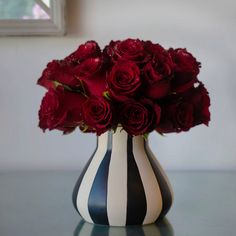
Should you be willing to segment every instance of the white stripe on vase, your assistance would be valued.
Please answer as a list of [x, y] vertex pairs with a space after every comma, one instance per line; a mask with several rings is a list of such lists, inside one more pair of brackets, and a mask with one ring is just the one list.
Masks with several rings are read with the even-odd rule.
[[[107, 211], [109, 224], [115, 226], [124, 226], [126, 223], [127, 199], [127, 133], [121, 131], [119, 127], [114, 135], [113, 133], [112, 146], [112, 151], [109, 169], [108, 180], [107, 203]], [[120, 173], [121, 171], [122, 169], [122, 173]]]
[[133, 152], [136, 163], [138, 167], [139, 171], [143, 184], [145, 192], [147, 204], [147, 209], [146, 216], [145, 216], [143, 224], [147, 224], [151, 223], [157, 219], [161, 212], [162, 208], [162, 196], [158, 182], [154, 173], [151, 165], [149, 161], [146, 153], [144, 147], [144, 139], [141, 137], [133, 137]]
[[103, 134], [98, 138], [98, 148], [84, 176], [79, 189], [78, 191], [77, 200], [77, 207], [82, 217], [87, 221], [91, 223], [93, 223], [93, 221], [90, 215], [88, 208], [88, 202], [89, 196], [94, 179], [96, 175], [98, 169], [106, 153], [107, 149], [108, 136], [108, 132], [107, 132]]

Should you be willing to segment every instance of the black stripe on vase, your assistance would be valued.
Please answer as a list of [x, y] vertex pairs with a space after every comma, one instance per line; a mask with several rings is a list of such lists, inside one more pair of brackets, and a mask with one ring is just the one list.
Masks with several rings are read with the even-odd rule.
[[126, 225], [135, 225], [142, 224], [146, 215], [147, 207], [145, 192], [142, 181], [133, 153], [133, 138], [129, 135], [128, 134], [127, 145], [127, 168], [128, 166], [127, 175], [127, 208]]
[[172, 196], [168, 185], [158, 166], [157, 166], [150, 153], [147, 146], [148, 145], [147, 141], [144, 141], [144, 145], [145, 151], [149, 160], [155, 175], [160, 188], [162, 199], [162, 210], [158, 218], [162, 218], [166, 215], [170, 208], [172, 204]]
[[97, 142], [95, 150], [86, 164], [79, 177], [77, 181], [73, 190], [72, 197], [72, 201], [75, 208], [77, 212], [81, 215], [77, 207], [77, 197], [80, 186], [84, 176], [94, 156], [98, 148], [98, 139]]
[[107, 191], [108, 177], [109, 167], [112, 149], [112, 134], [110, 131], [108, 134], [107, 149], [106, 153], [101, 163], [100, 164], [93, 182], [89, 196], [88, 203], [88, 208], [90, 216], [94, 223], [99, 224], [103, 224], [107, 225], [109, 224], [107, 212]]

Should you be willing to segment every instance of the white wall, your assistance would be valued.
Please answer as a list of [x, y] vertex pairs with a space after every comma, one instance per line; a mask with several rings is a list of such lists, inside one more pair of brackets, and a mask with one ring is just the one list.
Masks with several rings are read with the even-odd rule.
[[[155, 133], [151, 135], [151, 144], [152, 148], [165, 168], [170, 169], [236, 169], [236, 104], [236, 78], [235, 74], [236, 60], [236, 0], [201, 0], [197, 1], [189, 0], [145, 0], [119, 0], [86, 0], [80, 1], [70, 0], [71, 9], [68, 13], [69, 21], [79, 20], [68, 26], [72, 32], [65, 37], [24, 37], [0, 38], [0, 170], [19, 169], [76, 169], [81, 168], [89, 157], [95, 145], [95, 136], [82, 134], [78, 131], [68, 136], [63, 136], [58, 132], [48, 132], [44, 135], [37, 126], [38, 119], [37, 114], [41, 98], [45, 92], [43, 88], [36, 86], [37, 79], [48, 61], [54, 58], [63, 58], [79, 45], [89, 39], [96, 39], [102, 47], [112, 39], [123, 39], [129, 37], [148, 39], [161, 43], [166, 47], [187, 47], [202, 63], [200, 78], [206, 85], [210, 93], [212, 104], [211, 108], [212, 118], [209, 128], [201, 126], [194, 128], [190, 132], [181, 134], [172, 134], [162, 137]], [[73, 31], [77, 27], [77, 32]]]

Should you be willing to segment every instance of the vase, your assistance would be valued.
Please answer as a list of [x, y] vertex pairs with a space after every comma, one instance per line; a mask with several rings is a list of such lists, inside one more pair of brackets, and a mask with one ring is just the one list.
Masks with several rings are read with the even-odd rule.
[[171, 207], [173, 200], [173, 194], [171, 186], [165, 173], [154, 155], [150, 149], [147, 139], [142, 136], [131, 136], [119, 126], [115, 132], [109, 131], [97, 137], [97, 146], [93, 154], [86, 165], [79, 178], [74, 188], [72, 199], [75, 208], [83, 219], [88, 222], [96, 224], [115, 226], [140, 225], [150, 224], [164, 217]]

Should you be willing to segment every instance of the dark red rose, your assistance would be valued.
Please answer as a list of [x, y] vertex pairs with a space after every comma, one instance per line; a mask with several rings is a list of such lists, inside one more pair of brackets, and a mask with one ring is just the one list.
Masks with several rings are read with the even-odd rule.
[[152, 99], [159, 99], [163, 97], [168, 95], [170, 92], [170, 84], [171, 78], [173, 71], [173, 66], [174, 66], [171, 58], [169, 54], [163, 47], [158, 44], [154, 44], [149, 41], [145, 41], [144, 44], [145, 50], [150, 54], [151, 58], [151, 60], [147, 63], [143, 69], [143, 72], [145, 88], [144, 91], [146, 96]]
[[203, 124], [208, 125], [208, 124], [210, 120], [210, 113], [209, 108], [210, 104], [210, 100], [208, 92], [204, 86], [203, 83], [199, 83], [197, 87], [193, 87], [187, 91], [183, 95], [183, 99], [188, 102], [192, 104], [193, 108], [193, 118], [194, 116], [193, 122], [193, 126], [200, 125], [198, 124]]
[[70, 86], [72, 88], [76, 88], [76, 89], [80, 88], [80, 81], [76, 79], [73, 73], [72, 68], [63, 62], [63, 61], [54, 60], [47, 64], [47, 67], [43, 72], [37, 83], [42, 86], [48, 89], [50, 88], [54, 88], [55, 86], [55, 81], [60, 83], [64, 85]]
[[86, 78], [82, 78], [80, 79], [82, 87], [86, 96], [90, 97], [91, 96], [100, 96], [102, 97], [104, 92], [106, 91], [106, 73], [105, 71], [101, 71], [90, 77]]
[[84, 61], [80, 64], [74, 68], [73, 72], [75, 76], [80, 82], [83, 90], [86, 95], [89, 96], [93, 95], [94, 96], [102, 96], [104, 91], [106, 90], [106, 72], [103, 67], [102, 69], [103, 64], [103, 60], [99, 57], [95, 57], [97, 58], [90, 58]]
[[93, 132], [99, 135], [121, 124], [130, 135], [142, 135], [155, 130], [162, 133], [187, 131], [192, 127], [201, 124], [209, 125], [210, 117], [209, 107], [210, 103], [208, 93], [204, 86], [198, 79], [200, 64], [193, 55], [186, 50], [180, 48], [167, 50], [160, 45], [147, 41], [131, 38], [120, 41], [112, 41], [102, 51], [95, 41], [89, 41], [79, 46], [77, 50], [62, 60], [54, 60], [49, 63], [37, 83], [49, 89], [42, 101], [39, 112], [39, 126], [44, 130], [57, 129], [70, 134], [77, 126], [84, 132]]
[[142, 135], [146, 133], [150, 132], [158, 125], [160, 118], [161, 112], [160, 108], [157, 104], [153, 104], [149, 99], [143, 99], [139, 102], [138, 102], [134, 100], [128, 100], [123, 103], [120, 110], [120, 116], [119, 121], [122, 125], [125, 130], [131, 135]]
[[60, 84], [63, 86], [69, 86], [69, 90], [81, 91], [83, 93], [87, 96], [96, 95], [102, 96], [102, 95], [105, 90], [105, 86], [106, 80], [105, 82], [106, 72], [101, 70], [102, 62], [101, 58], [91, 58], [84, 61], [79, 65], [74, 67], [66, 65], [62, 62], [54, 61], [48, 64], [48, 67], [44, 70], [43, 74], [39, 80], [38, 79], [38, 84], [47, 88], [47, 89], [51, 88], [55, 88], [55, 82]]
[[171, 78], [169, 77], [164, 77], [157, 71], [155, 69], [152, 64], [153, 63], [148, 63], [144, 68], [143, 72], [144, 76], [144, 81], [145, 87], [144, 92], [147, 97], [153, 99], [159, 99], [163, 97], [168, 95], [170, 92], [170, 84]]
[[193, 125], [193, 108], [192, 104], [185, 102], [179, 104], [177, 109], [176, 112], [175, 116], [176, 118], [176, 122], [179, 124], [176, 126], [179, 126], [182, 132], [183, 131], [188, 131]]
[[171, 76], [173, 72], [174, 65], [171, 57], [167, 50], [165, 50], [162, 46], [158, 44], [154, 44], [150, 41], [147, 41], [143, 44], [145, 45], [145, 49], [151, 56], [151, 63], [157, 75], [158, 74], [161, 80], [162, 79]]
[[39, 127], [44, 131], [47, 129], [51, 130], [54, 129], [58, 129], [63, 131], [68, 132], [72, 130], [81, 123], [82, 119], [82, 115], [81, 111], [83, 103], [85, 102], [85, 98], [81, 94], [77, 93], [67, 92], [63, 87], [59, 86], [55, 89], [50, 89], [45, 95], [42, 101], [39, 112]]
[[138, 39], [125, 39], [127, 40], [119, 41], [111, 41], [109, 45], [105, 48], [105, 54], [109, 55], [112, 59], [113, 61], [124, 60], [132, 61], [138, 63], [142, 63], [146, 61], [147, 59], [147, 55], [143, 47], [143, 42]]
[[101, 53], [101, 51], [99, 45], [94, 41], [87, 41], [86, 43], [79, 46], [77, 50], [65, 58], [65, 61], [70, 64], [78, 64], [78, 62], [82, 62], [82, 61], [92, 57], [100, 57]]
[[202, 124], [208, 125], [210, 118], [209, 105], [210, 107], [210, 101], [208, 93], [203, 84], [199, 84], [197, 87], [193, 87], [186, 92], [178, 95], [173, 96], [171, 100], [161, 106], [162, 112], [161, 120], [156, 130], [159, 132], [163, 133], [176, 132], [187, 131], [191, 128], [197, 125]]
[[127, 97], [132, 97], [138, 90], [141, 85], [140, 74], [140, 73], [139, 69], [135, 63], [126, 61], [120, 61], [115, 64], [107, 78], [108, 88], [109, 91], [111, 96], [115, 99], [121, 101], [127, 99]]
[[199, 72], [200, 64], [192, 54], [190, 53], [185, 49], [177, 48], [179, 49], [173, 49], [171, 48], [168, 50], [170, 54], [175, 66], [174, 69], [174, 75], [172, 81], [172, 90], [175, 92], [181, 92], [185, 91], [193, 86], [194, 83], [197, 82], [197, 76]]
[[185, 102], [174, 102], [170, 104], [167, 104], [161, 107], [162, 111], [162, 115], [161, 120], [156, 130], [161, 133], [178, 132], [184, 131], [188, 131], [193, 125], [193, 108], [192, 104]]
[[75, 75], [76, 76], [80, 78], [87, 78], [95, 74], [101, 69], [102, 63], [102, 59], [98, 57], [94, 58], [91, 58], [87, 59], [77, 66], [75, 67], [73, 71]]
[[96, 135], [100, 135], [110, 129], [111, 129], [112, 125], [113, 125], [114, 117], [110, 103], [102, 97], [90, 97], [83, 106], [82, 110], [84, 123], [88, 126], [88, 129], [93, 130], [98, 134]]

